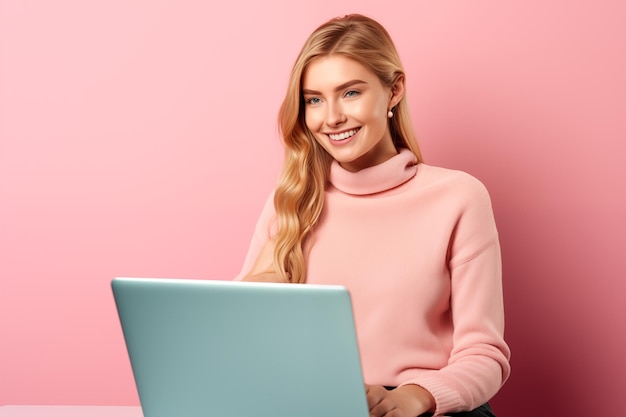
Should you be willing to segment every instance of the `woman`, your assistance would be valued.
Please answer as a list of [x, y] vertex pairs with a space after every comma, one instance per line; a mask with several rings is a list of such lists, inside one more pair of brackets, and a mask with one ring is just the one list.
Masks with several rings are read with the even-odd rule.
[[370, 415], [412, 417], [427, 413], [477, 416], [492, 415], [487, 403], [509, 376], [509, 350], [503, 338], [504, 327], [499, 243], [489, 196], [482, 183], [465, 173], [424, 165], [410, 122], [405, 91], [405, 74], [391, 38], [381, 24], [361, 15], [350, 15], [323, 23], [307, 40], [295, 64], [279, 117], [281, 132], [285, 145], [285, 164], [276, 189], [264, 208], [239, 280], [344, 285], [351, 292]]

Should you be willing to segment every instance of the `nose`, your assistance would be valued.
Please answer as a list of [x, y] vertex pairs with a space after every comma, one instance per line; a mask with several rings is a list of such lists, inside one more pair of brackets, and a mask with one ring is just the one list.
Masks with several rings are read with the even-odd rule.
[[346, 121], [346, 117], [340, 104], [336, 103], [329, 103], [327, 109], [326, 120], [327, 126], [337, 126], [341, 124]]

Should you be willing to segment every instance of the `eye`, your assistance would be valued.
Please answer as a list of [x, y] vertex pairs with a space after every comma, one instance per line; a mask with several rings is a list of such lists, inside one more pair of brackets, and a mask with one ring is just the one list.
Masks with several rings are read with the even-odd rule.
[[321, 99], [320, 99], [317, 97], [312, 97], [305, 99], [305, 101], [306, 104], [311, 104], [313, 105], [321, 103]]
[[358, 96], [361, 92], [357, 90], [350, 90], [346, 92], [344, 96], [349, 98]]

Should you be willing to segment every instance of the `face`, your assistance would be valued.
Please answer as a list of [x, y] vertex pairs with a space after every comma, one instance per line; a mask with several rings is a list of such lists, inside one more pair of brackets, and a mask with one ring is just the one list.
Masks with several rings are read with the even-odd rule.
[[382, 163], [397, 154], [390, 133], [387, 114], [400, 100], [404, 91], [403, 80], [399, 80], [392, 88], [383, 85], [378, 77], [367, 68], [356, 61], [340, 55], [317, 58], [309, 64], [303, 75], [302, 88], [305, 105], [305, 115], [306, 125], [321, 146], [346, 169], [353, 172]]

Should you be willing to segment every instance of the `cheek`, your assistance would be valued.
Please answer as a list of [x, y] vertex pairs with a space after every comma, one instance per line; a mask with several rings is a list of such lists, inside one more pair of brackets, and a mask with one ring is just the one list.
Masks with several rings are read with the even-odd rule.
[[354, 116], [360, 118], [364, 122], [374, 122], [382, 120], [386, 120], [387, 114], [386, 104], [384, 102], [377, 100], [374, 100], [366, 102], [362, 102], [353, 108], [353, 112]]
[[376, 117], [384, 119], [386, 122], [388, 110], [388, 104], [386, 100], [382, 99], [377, 102], [377, 103], [375, 111], [376, 113]]
[[320, 116], [320, 112], [313, 109], [305, 109], [305, 123], [307, 127], [310, 131], [314, 133], [319, 130], [321, 126], [322, 120]]

